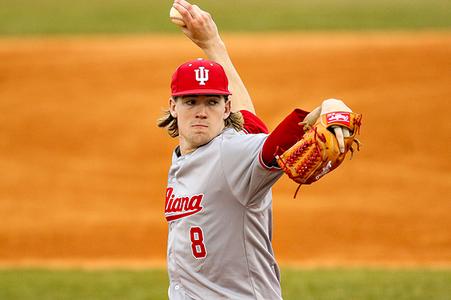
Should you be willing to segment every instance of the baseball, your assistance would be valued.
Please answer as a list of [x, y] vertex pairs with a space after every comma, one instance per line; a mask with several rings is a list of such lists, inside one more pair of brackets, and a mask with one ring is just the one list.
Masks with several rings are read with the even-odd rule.
[[170, 17], [171, 22], [177, 25], [182, 27], [186, 25], [185, 24], [183, 20], [183, 18], [179, 12], [173, 7], [171, 7], [169, 15]]

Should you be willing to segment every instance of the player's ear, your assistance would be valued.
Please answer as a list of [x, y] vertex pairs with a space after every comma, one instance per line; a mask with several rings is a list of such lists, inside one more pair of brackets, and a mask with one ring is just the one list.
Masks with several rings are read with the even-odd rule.
[[224, 120], [228, 118], [230, 116], [231, 110], [231, 100], [227, 100], [226, 98], [225, 107], [224, 114], [223, 118]]
[[176, 100], [172, 97], [170, 97], [169, 100], [169, 109], [170, 113], [173, 118], [177, 118], [177, 114], [175, 108], [176, 104]]

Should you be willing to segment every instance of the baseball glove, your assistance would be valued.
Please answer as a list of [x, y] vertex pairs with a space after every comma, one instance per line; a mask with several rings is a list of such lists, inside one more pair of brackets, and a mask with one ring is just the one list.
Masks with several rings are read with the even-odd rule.
[[[304, 132], [303, 138], [290, 148], [276, 157], [278, 164], [288, 176], [296, 182], [300, 184], [296, 191], [295, 198], [301, 184], [310, 184], [316, 181], [339, 166], [343, 161], [348, 151], [351, 151], [351, 158], [354, 151], [353, 145], [356, 144], [358, 150], [360, 150], [360, 143], [356, 137], [360, 129], [362, 115], [348, 111], [335, 111], [322, 114], [312, 126], [306, 121], [303, 128]], [[333, 133], [336, 126], [347, 128], [344, 138], [344, 150], [340, 151], [339, 144], [336, 135]]]

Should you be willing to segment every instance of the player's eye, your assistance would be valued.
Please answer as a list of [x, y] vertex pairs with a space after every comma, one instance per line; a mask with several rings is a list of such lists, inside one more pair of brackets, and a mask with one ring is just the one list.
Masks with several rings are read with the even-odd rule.
[[216, 99], [210, 99], [209, 102], [209, 104], [213, 106], [218, 104], [220, 102]]
[[190, 105], [190, 106], [195, 105], [196, 102], [195, 99], [185, 99], [184, 102], [185, 104]]

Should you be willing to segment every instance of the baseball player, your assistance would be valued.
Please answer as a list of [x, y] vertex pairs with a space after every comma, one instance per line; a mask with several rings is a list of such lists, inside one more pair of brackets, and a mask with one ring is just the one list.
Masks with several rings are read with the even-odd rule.
[[[166, 115], [160, 119], [158, 125], [167, 129], [171, 137], [178, 137], [179, 143], [172, 155], [172, 164], [168, 173], [165, 207], [165, 216], [168, 222], [167, 266], [170, 280], [168, 293], [171, 300], [192, 299], [282, 299], [279, 268], [274, 257], [272, 245], [272, 198], [271, 187], [283, 174], [276, 160], [277, 149], [288, 149], [302, 138], [303, 132], [298, 128], [301, 121], [311, 122], [318, 119], [322, 106], [309, 113], [298, 108], [283, 120], [271, 134], [263, 122], [257, 117], [250, 97], [230, 59], [213, 20], [208, 13], [184, 0], [175, 0], [173, 6], [181, 13], [185, 25], [182, 29], [186, 36], [202, 49], [208, 58], [191, 60], [179, 66], [172, 76], [169, 108]], [[346, 130], [337, 126], [341, 134], [347, 136]]]

